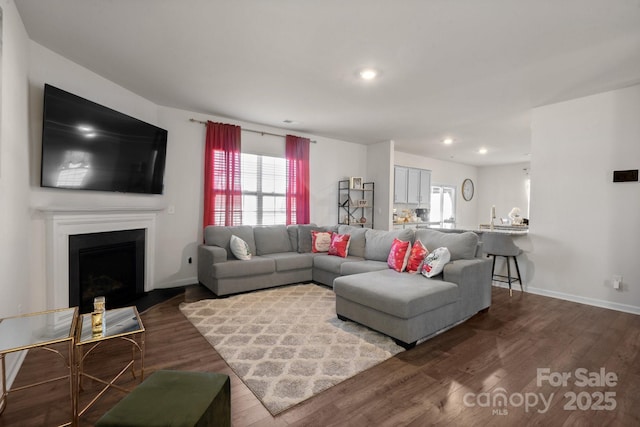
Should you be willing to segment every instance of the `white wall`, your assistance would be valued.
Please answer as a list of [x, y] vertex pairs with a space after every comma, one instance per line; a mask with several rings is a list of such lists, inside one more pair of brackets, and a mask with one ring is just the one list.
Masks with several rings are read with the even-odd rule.
[[[175, 213], [170, 215], [165, 211], [159, 214], [158, 219], [156, 262], [156, 287], [169, 287], [197, 282], [197, 246], [202, 240], [202, 208], [205, 126], [199, 123], [189, 122], [190, 117], [202, 121], [208, 120], [239, 125], [244, 128], [280, 134], [290, 133], [310, 138], [316, 142], [310, 145], [310, 191], [311, 221], [320, 224], [337, 224], [338, 180], [351, 176], [365, 176], [366, 147], [362, 145], [240, 121], [165, 107], [159, 107], [159, 123], [169, 134], [167, 167], [165, 177], [165, 204], [175, 207]], [[274, 156], [284, 156], [284, 138], [242, 131], [242, 151]], [[191, 265], [187, 261], [190, 256], [193, 261]]]
[[79, 207], [84, 206], [125, 206], [158, 207], [162, 205], [162, 196], [84, 191], [71, 191], [39, 187], [40, 172], [43, 95], [44, 84], [47, 83], [72, 93], [144, 121], [158, 125], [158, 107], [153, 103], [32, 41], [30, 47], [29, 85], [30, 103], [30, 139], [32, 155], [31, 160], [31, 182], [32, 186], [31, 199], [33, 207], [50, 206]]
[[[476, 167], [467, 165], [434, 159], [396, 151], [395, 154], [395, 165], [411, 167], [431, 170], [431, 185], [450, 185], [456, 187], [456, 222], [457, 226], [470, 227], [477, 227], [477, 207], [478, 195], [482, 192], [487, 190], [478, 185], [478, 172]], [[471, 179], [475, 185], [475, 195], [471, 201], [465, 201], [462, 196], [461, 191], [462, 181], [467, 178]]]
[[[363, 145], [285, 129], [270, 127], [248, 122], [172, 109], [162, 107], [166, 111], [173, 111], [181, 128], [176, 130], [182, 140], [195, 137], [201, 146], [198, 156], [202, 156], [204, 149], [205, 127], [201, 124], [188, 122], [189, 117], [202, 121], [207, 120], [235, 124], [248, 129], [273, 133], [280, 135], [291, 134], [309, 138], [313, 141], [310, 147], [310, 221], [319, 224], [336, 224], [338, 219], [338, 211], [337, 207], [338, 197], [338, 181], [353, 176], [359, 176], [366, 177], [367, 147]], [[264, 135], [248, 132], [242, 132], [242, 151], [275, 156], [284, 156], [285, 141], [283, 137]], [[202, 168], [202, 159], [197, 159], [198, 165]], [[202, 211], [200, 206], [199, 210], [200, 216]], [[201, 177], [198, 182], [203, 182]], [[167, 128], [171, 134], [171, 129]]]
[[371, 181], [375, 183], [374, 206], [375, 211], [374, 222], [374, 228], [384, 230], [392, 230], [393, 189], [394, 168], [394, 141], [384, 141], [367, 147], [367, 181]]
[[[3, 16], [2, 28], [1, 93], [0, 145], [0, 271], [2, 276], [0, 280], [0, 317], [7, 317], [31, 310], [30, 291], [32, 265], [30, 261], [30, 246], [32, 242], [29, 215], [29, 175], [28, 112], [28, 87], [27, 83], [29, 42], [27, 34], [13, 2], [8, 0], [0, 0]], [[13, 381], [18, 366], [16, 353], [6, 357], [7, 378], [10, 385]]]
[[[168, 131], [167, 156], [164, 194], [167, 207], [172, 207], [175, 213], [169, 215], [168, 210], [160, 212], [157, 217], [156, 246], [155, 288], [162, 288], [197, 283], [197, 245], [202, 242], [202, 194], [204, 154], [204, 126], [189, 122], [190, 113], [160, 106], [159, 111], [160, 126]], [[187, 262], [190, 257], [193, 263]]]
[[487, 224], [490, 219], [491, 208], [495, 205], [497, 218], [506, 218], [514, 206], [520, 208], [520, 216], [529, 218], [529, 206], [528, 193], [530, 164], [527, 162], [507, 165], [483, 167], [478, 168], [478, 178], [476, 184], [476, 190], [478, 214], [476, 222], [480, 224]]
[[317, 144], [312, 144], [310, 154], [311, 161], [310, 170], [311, 187], [310, 192], [311, 222], [321, 225], [338, 224], [338, 181], [354, 176], [363, 177], [366, 182], [372, 179], [367, 175], [367, 146], [333, 139], [300, 134], [302, 136], [307, 136], [317, 140]]
[[[138, 208], [158, 210], [156, 237], [154, 288], [170, 287], [196, 283], [197, 246], [202, 239], [202, 207], [203, 159], [205, 128], [202, 124], [189, 122], [189, 118], [234, 123], [246, 128], [281, 134], [292, 133], [318, 141], [311, 145], [310, 157], [311, 201], [311, 221], [320, 224], [337, 224], [337, 181], [350, 176], [365, 176], [367, 159], [366, 146], [295, 132], [159, 106], [76, 64], [34, 42], [30, 42], [25, 50], [30, 52], [29, 83], [29, 140], [30, 156], [25, 156], [25, 188], [31, 189], [22, 194], [30, 195], [32, 242], [30, 257], [31, 271], [32, 309], [44, 309], [46, 305], [46, 265], [44, 217], [38, 209], [55, 208]], [[164, 195], [145, 195], [48, 189], [39, 187], [43, 86], [45, 82], [114, 109], [169, 130]], [[242, 132], [243, 143], [249, 151], [272, 155], [284, 154], [284, 138]], [[172, 215], [167, 212], [170, 205], [176, 210]]]
[[166, 206], [166, 195], [152, 195], [130, 194], [90, 191], [74, 191], [45, 188], [40, 187], [41, 138], [42, 128], [43, 88], [46, 83], [148, 122], [161, 126], [158, 120], [158, 107], [151, 102], [53, 52], [34, 42], [29, 42], [29, 139], [30, 157], [28, 163], [30, 192], [32, 243], [31, 253], [32, 277], [32, 310], [46, 310], [46, 275], [45, 230], [44, 216], [40, 209], [47, 208], [112, 208], [123, 207], [129, 209], [133, 208], [162, 209]]
[[[553, 296], [640, 313], [640, 220], [640, 183], [612, 183], [612, 170], [639, 169], [640, 162], [640, 85], [538, 108], [533, 111], [532, 122], [531, 199], [531, 215], [530, 237], [532, 245], [531, 257], [533, 272], [528, 284], [529, 290]], [[624, 277], [622, 291], [612, 290], [611, 279], [613, 274], [620, 274]]]

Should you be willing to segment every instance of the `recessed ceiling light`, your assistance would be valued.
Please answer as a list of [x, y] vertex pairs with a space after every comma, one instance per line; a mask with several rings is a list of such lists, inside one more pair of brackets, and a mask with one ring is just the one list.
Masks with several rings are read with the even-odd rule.
[[483, 147], [478, 150], [478, 153], [483, 155], [486, 154], [487, 154], [488, 150], [485, 148]]
[[453, 143], [453, 139], [449, 137], [443, 140], [443, 143], [446, 145], [451, 145]]
[[377, 70], [371, 69], [365, 69], [361, 71], [360, 70], [359, 76], [364, 80], [372, 80], [376, 78], [378, 74]]

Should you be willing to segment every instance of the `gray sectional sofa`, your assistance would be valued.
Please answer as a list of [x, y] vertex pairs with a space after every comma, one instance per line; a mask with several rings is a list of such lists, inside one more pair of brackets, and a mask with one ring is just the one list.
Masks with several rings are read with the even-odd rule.
[[[221, 296], [312, 280], [313, 257], [308, 253], [298, 253], [298, 226], [267, 226], [263, 227], [241, 226], [210, 226], [205, 228], [203, 245], [198, 247], [198, 280], [217, 295]], [[236, 259], [230, 249], [230, 239], [233, 234], [246, 241], [253, 256], [251, 260], [245, 261]]]
[[[339, 318], [352, 320], [390, 336], [406, 348], [412, 347], [419, 340], [451, 327], [488, 308], [491, 303], [491, 260], [480, 257], [478, 236], [474, 233], [451, 234], [428, 229], [384, 231], [341, 225], [337, 227], [319, 227], [310, 225], [252, 227], [248, 226], [223, 227], [210, 226], [205, 229], [204, 242], [198, 249], [198, 280], [219, 296], [289, 284], [312, 281], [332, 287], [336, 295], [336, 311]], [[419, 274], [399, 273], [387, 267], [387, 258], [394, 238], [414, 242], [417, 238], [431, 251], [439, 247], [448, 247], [452, 258], [445, 267], [443, 273], [433, 278], [427, 278]], [[348, 256], [344, 258], [311, 251], [311, 230], [328, 231], [351, 235]], [[232, 234], [246, 241], [254, 257], [245, 261], [236, 259], [229, 248]]]

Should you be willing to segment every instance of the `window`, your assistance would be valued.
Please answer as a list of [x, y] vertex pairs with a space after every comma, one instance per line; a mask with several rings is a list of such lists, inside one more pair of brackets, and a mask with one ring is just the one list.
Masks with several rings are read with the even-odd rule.
[[433, 185], [431, 188], [431, 207], [429, 224], [435, 225], [444, 228], [452, 228], [455, 224], [455, 187], [442, 185]]
[[241, 160], [243, 214], [242, 221], [243, 225], [265, 225], [286, 224], [286, 159], [245, 153], [241, 153]]

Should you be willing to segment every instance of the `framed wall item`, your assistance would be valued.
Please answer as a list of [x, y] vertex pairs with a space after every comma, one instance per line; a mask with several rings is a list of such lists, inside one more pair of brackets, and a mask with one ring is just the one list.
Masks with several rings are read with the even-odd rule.
[[361, 190], [363, 187], [363, 181], [362, 177], [350, 177], [349, 181], [349, 185], [351, 189]]
[[462, 188], [462, 195], [465, 201], [469, 201], [473, 198], [474, 192], [474, 185], [472, 180], [470, 179], [466, 179], [463, 181]]

